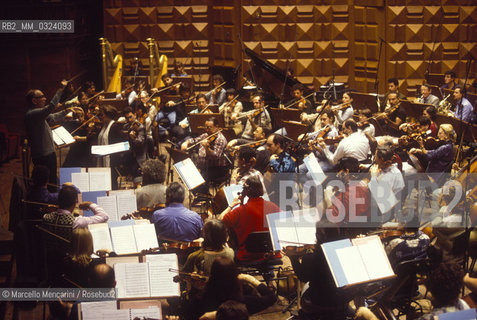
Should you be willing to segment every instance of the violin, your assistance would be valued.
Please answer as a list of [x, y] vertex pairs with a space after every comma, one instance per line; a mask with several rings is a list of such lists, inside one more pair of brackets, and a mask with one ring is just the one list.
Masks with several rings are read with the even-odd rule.
[[430, 150], [436, 149], [448, 143], [448, 141], [446, 140], [442, 140], [432, 137], [428, 137], [422, 141], [425, 149]]
[[185, 150], [188, 151], [192, 149], [203, 142], [207, 140], [211, 144], [213, 144], [214, 143], [216, 139], [218, 134], [223, 131], [223, 129], [219, 129], [218, 131], [214, 133], [209, 135], [205, 138], [196, 143], [191, 146], [190, 146]]
[[178, 242], [172, 241], [174, 242], [166, 242], [162, 243], [163, 248], [167, 251], [173, 250], [186, 250], [190, 248], [200, 248], [202, 244], [200, 241], [184, 242]]
[[135, 220], [146, 219], [150, 220], [152, 216], [152, 215], [155, 211], [166, 207], [166, 205], [161, 203], [157, 204], [152, 207], [147, 207], [141, 208], [133, 213], [127, 214], [121, 217], [121, 220], [133, 219]]
[[209, 277], [196, 273], [190, 273], [177, 270], [178, 269], [169, 268], [169, 272], [173, 272], [178, 274], [178, 275], [174, 277], [174, 282], [179, 282], [180, 280], [181, 279], [191, 281], [198, 281], [202, 283], [203, 286], [208, 281]]

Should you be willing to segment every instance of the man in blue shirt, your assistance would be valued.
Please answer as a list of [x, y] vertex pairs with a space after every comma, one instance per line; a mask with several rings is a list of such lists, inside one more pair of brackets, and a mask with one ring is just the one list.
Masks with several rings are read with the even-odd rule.
[[459, 119], [468, 122], [472, 122], [474, 110], [472, 104], [464, 97], [465, 91], [463, 87], [459, 85], [457, 85], [454, 90], [454, 98], [456, 102], [457, 108], [456, 106], [456, 111], [454, 112], [454, 116]]
[[160, 239], [178, 241], [190, 242], [200, 237], [203, 224], [201, 217], [196, 213], [184, 207], [183, 203], [185, 196], [185, 191], [183, 186], [177, 182], [173, 182], [166, 188], [166, 208], [155, 211], [150, 221], [155, 224], [156, 232]]

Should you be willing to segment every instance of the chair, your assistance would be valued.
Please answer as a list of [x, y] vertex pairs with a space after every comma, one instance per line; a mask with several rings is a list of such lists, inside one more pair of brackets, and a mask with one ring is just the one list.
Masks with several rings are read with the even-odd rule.
[[249, 261], [238, 261], [238, 266], [240, 270], [249, 273], [257, 273], [262, 276], [267, 284], [271, 281], [278, 281], [279, 279], [274, 277], [274, 271], [278, 270], [278, 266], [283, 264], [281, 258], [276, 258], [269, 231], [261, 231], [257, 232], [251, 232], [247, 237], [245, 243], [245, 249], [251, 253], [258, 253], [263, 254], [264, 259]]
[[394, 268], [397, 277], [391, 285], [391, 287], [386, 295], [381, 302], [385, 306], [390, 310], [397, 309], [398, 314], [394, 315], [399, 318], [403, 315], [408, 315], [413, 314], [417, 316], [419, 313], [422, 314], [423, 310], [421, 305], [417, 301], [415, 297], [418, 290], [418, 279], [420, 275], [424, 275], [430, 272], [431, 268], [431, 260], [428, 258], [417, 258], [411, 260], [403, 261], [397, 264]]

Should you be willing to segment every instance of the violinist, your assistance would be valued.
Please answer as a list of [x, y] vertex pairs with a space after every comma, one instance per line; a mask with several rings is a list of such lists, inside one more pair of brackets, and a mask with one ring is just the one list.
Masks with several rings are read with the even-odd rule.
[[280, 173], [288, 173], [295, 172], [296, 165], [295, 160], [286, 150], [286, 139], [284, 136], [277, 134], [271, 134], [267, 139], [267, 147], [271, 155], [270, 158], [270, 167], [273, 172]]
[[370, 118], [372, 118], [372, 113], [370, 109], [368, 108], [364, 108], [366, 109], [361, 109], [358, 114], [359, 120], [358, 125], [360, 130], [368, 134], [372, 137], [376, 136], [375, 135], [375, 126], [371, 123], [369, 121]]
[[[245, 127], [242, 135], [242, 139], [253, 140], [253, 133], [256, 129], [256, 128], [260, 126], [271, 132], [272, 127], [271, 118], [268, 112], [264, 107], [264, 103], [263, 96], [257, 93], [252, 99], [253, 104], [254, 108], [254, 113], [252, 114], [247, 113], [247, 119]], [[244, 114], [246, 113], [242, 113], [241, 116]]]
[[170, 135], [170, 131], [176, 122], [177, 116], [175, 105], [174, 101], [167, 101], [159, 111], [155, 117], [154, 121], [157, 123], [158, 133], [160, 137], [167, 137]]
[[384, 98], [384, 102], [385, 108], [388, 108], [390, 105], [389, 96], [391, 93], [395, 93], [397, 96], [398, 100], [400, 99], [405, 100], [406, 98], [407, 97], [398, 90], [399, 84], [399, 80], [396, 78], [389, 78], [387, 82], [388, 82], [388, 91], [385, 96]]
[[134, 177], [140, 176], [139, 172], [139, 168], [141, 164], [145, 161], [147, 157], [146, 150], [146, 139], [145, 128], [137, 119], [135, 114], [130, 107], [126, 107], [123, 112], [127, 122], [124, 127], [127, 133], [127, 137], [126, 137], [129, 141], [130, 146], [130, 150], [123, 154], [123, 164], [127, 171]]
[[389, 106], [386, 108], [384, 113], [378, 115], [377, 117], [380, 118], [378, 121], [381, 125], [381, 126], [386, 127], [388, 134], [397, 137], [401, 136], [403, 132], [400, 132], [399, 127], [406, 119], [406, 115], [405, 111], [401, 108], [397, 93], [391, 91], [387, 97]]
[[216, 74], [212, 76], [212, 81], [211, 88], [216, 88], [216, 89], [209, 92], [205, 96], [208, 104], [222, 105], [226, 100], [226, 91], [223, 87], [219, 87], [224, 81], [223, 77], [218, 74]]
[[[166, 87], [170, 87], [170, 88], [163, 92], [162, 95], [177, 95], [178, 93], [177, 88], [175, 85], [173, 86], [174, 79], [172, 78], [170, 74], [166, 73], [161, 78], [164, 84], [164, 88]], [[153, 89], [153, 91], [157, 91], [157, 89]]]
[[177, 59], [174, 62], [174, 70], [172, 74], [171, 73], [171, 77], [185, 77], [189, 75], [185, 72], [183, 63], [179, 61], [178, 62]]
[[88, 96], [89, 99], [95, 95], [96, 95], [96, 90], [95, 85], [93, 81], [86, 81], [83, 86], [83, 90]]
[[400, 125], [400, 130], [404, 132], [409, 135], [405, 135], [401, 138], [406, 138], [416, 136], [424, 138], [428, 136], [432, 136], [432, 132], [430, 128], [431, 126], [431, 121], [428, 117], [423, 115], [419, 117], [418, 122], [413, 124], [409, 123], [404, 123]]
[[89, 124], [93, 125], [95, 124], [91, 121], [86, 124], [85, 115], [81, 108], [81, 111], [77, 112], [76, 115], [77, 119], [74, 119], [65, 123], [65, 127], [73, 136], [76, 142], [70, 145], [68, 153], [63, 163], [63, 167], [88, 167], [92, 165], [91, 157], [90, 152], [91, 148], [90, 137], [88, 133], [89, 128], [88, 126]]
[[451, 168], [454, 158], [454, 150], [453, 143], [456, 137], [452, 124], [441, 124], [438, 133], [438, 138], [442, 144], [436, 149], [432, 150], [428, 150], [424, 148], [424, 144], [422, 142], [420, 148], [414, 148], [410, 150], [411, 154], [415, 153], [422, 154], [428, 160], [428, 164], [425, 172], [435, 174], [433, 177], [435, 181], [444, 176], [445, 172], [450, 172]]
[[253, 133], [254, 137], [254, 141], [243, 139], [234, 139], [230, 141], [227, 145], [227, 149], [233, 149], [232, 153], [238, 152], [241, 146], [244, 145], [249, 146], [256, 150], [257, 154], [255, 168], [263, 174], [268, 167], [269, 163], [270, 154], [266, 146], [266, 141], [267, 133], [264, 128], [259, 126], [255, 129]]
[[254, 149], [249, 146], [243, 146], [239, 148], [238, 161], [238, 166], [233, 170], [230, 183], [233, 184], [242, 184], [251, 176], [255, 175], [259, 177], [263, 184], [264, 184], [263, 176], [260, 171], [254, 169], [256, 163], [257, 153]]
[[211, 117], [205, 121], [206, 132], [198, 137], [189, 139], [184, 142], [181, 147], [184, 151], [194, 144], [201, 142], [200, 143], [197, 162], [196, 164], [206, 181], [215, 181], [227, 176], [228, 172], [227, 161], [224, 155], [224, 151], [227, 144], [227, 140], [221, 132], [219, 132], [218, 119], [214, 117]]
[[166, 176], [166, 169], [165, 165], [161, 160], [155, 159], [148, 159], [142, 163], [141, 167], [142, 179], [142, 183], [140, 188], [135, 189], [137, 208], [151, 208], [158, 204], [164, 204], [166, 201], [166, 187], [164, 184]]
[[[191, 111], [190, 113], [211, 113], [210, 109], [206, 109], [208, 106], [206, 100], [206, 98], [204, 94], [201, 93], [196, 96], [195, 100], [197, 108]], [[187, 117], [186, 117], [181, 121], [180, 120], [179, 125], [182, 129], [186, 130], [185, 129], [189, 128], [189, 121]]]
[[166, 188], [166, 207], [155, 211], [151, 219], [151, 223], [154, 223], [158, 238], [166, 240], [190, 242], [195, 240], [200, 237], [203, 224], [202, 218], [195, 212], [184, 207], [183, 203], [185, 196], [185, 189], [179, 182], [173, 182]]
[[128, 101], [128, 105], [131, 106], [137, 98], [137, 94], [135, 90], [134, 89], [135, 84], [133, 80], [134, 79], [129, 79], [126, 81], [126, 85], [125, 89], [116, 95], [116, 99], [127, 99]]
[[234, 130], [235, 134], [238, 136], [242, 132], [243, 128], [242, 122], [237, 119], [239, 115], [243, 109], [242, 102], [238, 101], [236, 96], [237, 94], [236, 90], [232, 88], [226, 89], [227, 100], [219, 108], [219, 112], [224, 114], [225, 126]]
[[307, 99], [303, 97], [304, 91], [304, 85], [298, 83], [292, 86], [292, 91], [294, 98], [294, 99], [290, 101], [287, 105], [293, 105], [293, 108], [297, 108], [301, 111], [307, 113], [311, 113], [312, 111], [312, 106], [311, 102]]
[[332, 107], [332, 109], [335, 113], [336, 115], [336, 119], [339, 125], [342, 125], [343, 122], [349, 119], [352, 119], [354, 112], [354, 108], [353, 110], [352, 103], [353, 99], [351, 97], [349, 92], [344, 92], [342, 98], [342, 103], [340, 107], [338, 108]]
[[423, 112], [423, 116], [425, 116], [429, 118], [431, 122], [429, 129], [431, 130], [431, 134], [433, 137], [437, 137], [437, 131], [438, 133], [436, 121], [437, 119], [437, 109], [433, 106], [428, 106]]
[[153, 128], [151, 119], [148, 115], [146, 108], [142, 106], [141, 106], [136, 109], [136, 117], [140, 123], [144, 126], [145, 130], [146, 138], [146, 146], [147, 154], [149, 158], [152, 158], [154, 154], [154, 147], [155, 149], [154, 142], [152, 128]]

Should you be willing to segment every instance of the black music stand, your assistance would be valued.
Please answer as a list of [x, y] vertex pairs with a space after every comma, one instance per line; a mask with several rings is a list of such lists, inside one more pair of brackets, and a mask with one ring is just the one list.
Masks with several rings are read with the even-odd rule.
[[211, 117], [216, 117], [218, 120], [218, 126], [222, 128], [226, 127], [225, 126], [225, 122], [224, 119], [223, 114], [217, 113], [202, 113], [204, 114], [196, 113], [192, 113], [188, 115], [189, 117], [189, 123], [191, 131], [192, 132], [200, 132], [199, 128], [200, 126], [204, 126], [206, 120], [207, 120]]
[[356, 92], [351, 92], [350, 95], [353, 100], [353, 107], [356, 111], [357, 110], [368, 108], [370, 109], [372, 113], [375, 113], [379, 111], [378, 109], [377, 100], [376, 94], [372, 94]]
[[300, 135], [306, 133], [307, 131], [308, 125], [292, 121], [290, 121], [282, 120], [283, 126], [285, 127], [287, 134], [287, 136], [291, 139], [296, 141]]
[[[165, 146], [166, 149], [169, 153], [169, 165], [167, 179], [168, 183], [172, 182], [173, 180], [173, 169], [172, 164], [175, 163], [182, 161], [190, 157], [189, 154], [179, 149], [174, 148], [174, 146]], [[170, 176], [170, 181], [169, 179]]]
[[300, 117], [301, 113], [303, 112], [297, 109], [288, 109], [270, 108], [270, 113], [271, 117], [273, 120], [273, 124], [274, 128], [280, 128], [282, 125], [282, 120], [300, 121]]

